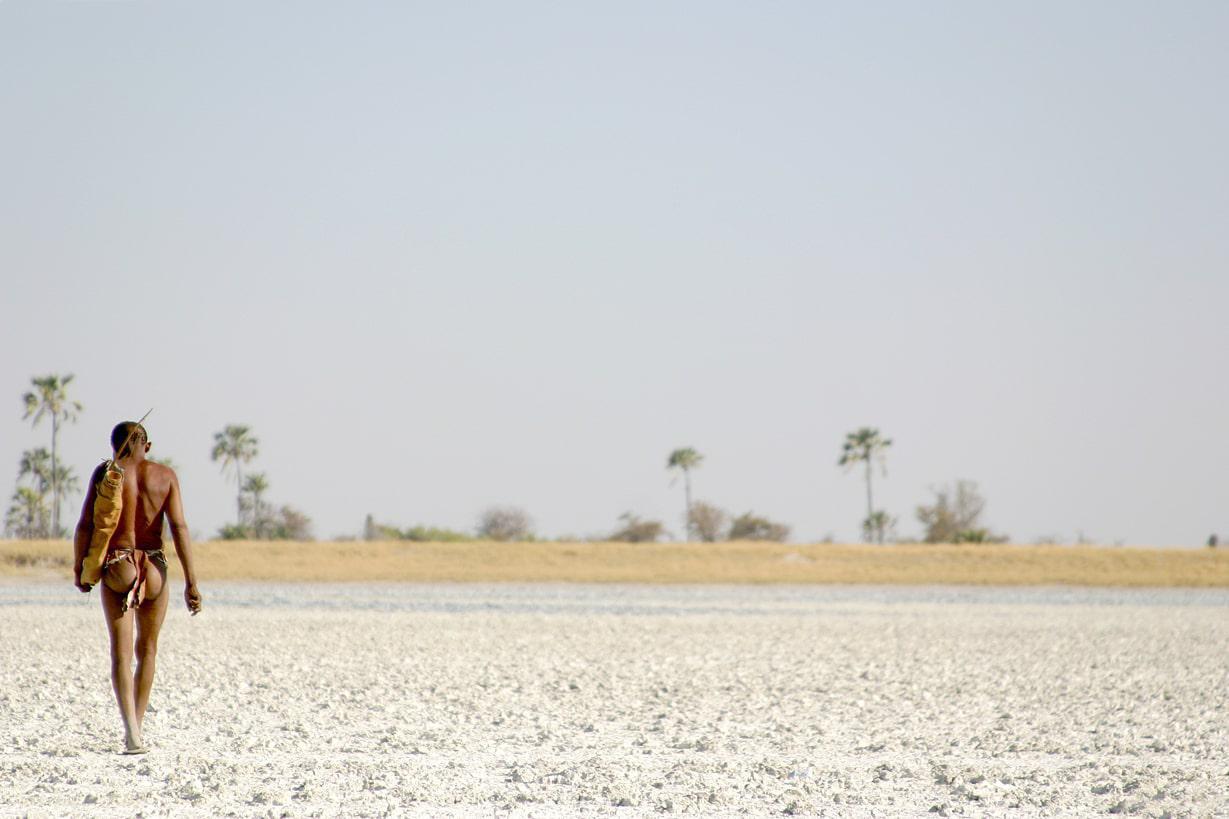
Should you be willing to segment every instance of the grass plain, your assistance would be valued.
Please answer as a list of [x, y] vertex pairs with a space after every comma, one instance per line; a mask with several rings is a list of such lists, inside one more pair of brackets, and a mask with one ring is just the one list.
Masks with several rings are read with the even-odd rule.
[[[517, 543], [478, 542], [448, 543], [336, 541], [301, 542], [207, 541], [195, 544], [198, 579], [309, 582], [389, 581], [394, 582], [773, 583], [923, 585], [1065, 585], [1135, 587], [1229, 587], [1229, 550], [1076, 546], [1026, 546], [987, 544], [890, 546], [732, 542], [705, 544], [681, 543], [543, 542]], [[71, 544], [67, 541], [0, 541], [0, 577], [71, 577]], [[173, 548], [167, 546], [173, 574], [180, 574]]]

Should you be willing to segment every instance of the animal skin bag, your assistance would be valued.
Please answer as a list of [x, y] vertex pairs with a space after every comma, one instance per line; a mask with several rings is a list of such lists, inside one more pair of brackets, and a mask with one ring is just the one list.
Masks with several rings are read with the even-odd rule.
[[93, 508], [93, 519], [94, 529], [88, 549], [83, 559], [81, 577], [83, 583], [93, 585], [99, 582], [109, 543], [118, 526], [122, 509], [122, 492], [124, 471], [113, 459], [104, 463], [104, 472], [95, 486], [96, 492]]
[[83, 559], [81, 575], [82, 582], [91, 586], [99, 582], [107, 555], [109, 542], [119, 524], [123, 502], [122, 494], [124, 469], [116, 463], [117, 457], [125, 451], [133, 436], [152, 411], [152, 408], [133, 427], [117, 452], [117, 456], [104, 462], [103, 474], [95, 486], [96, 493], [93, 509], [93, 519], [94, 529], [88, 549]]

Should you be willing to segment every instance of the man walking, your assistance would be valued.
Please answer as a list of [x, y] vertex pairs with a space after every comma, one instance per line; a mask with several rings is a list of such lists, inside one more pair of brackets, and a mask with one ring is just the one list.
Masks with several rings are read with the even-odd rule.
[[[125, 754], [146, 753], [141, 728], [154, 676], [158, 637], [167, 609], [167, 566], [162, 543], [163, 522], [168, 522], [185, 578], [184, 601], [193, 616], [201, 610], [201, 595], [197, 589], [190, 538], [184, 515], [177, 477], [171, 468], [145, 459], [151, 445], [144, 427], [134, 422], [121, 422], [110, 433], [116, 464], [124, 470], [120, 521], [109, 542], [104, 560], [100, 591], [110, 639], [112, 681], [125, 732]], [[105, 463], [94, 471], [75, 533], [75, 585], [84, 593], [93, 587], [82, 581], [82, 565], [94, 531], [93, 514], [97, 483], [105, 472]], [[134, 632], [137, 665], [133, 672]]]

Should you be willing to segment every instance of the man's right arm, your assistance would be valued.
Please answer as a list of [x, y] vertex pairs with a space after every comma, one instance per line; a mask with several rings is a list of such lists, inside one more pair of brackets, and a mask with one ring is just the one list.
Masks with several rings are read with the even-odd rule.
[[184, 516], [181, 495], [177, 477], [172, 470], [172, 477], [167, 502], [167, 516], [176, 550], [185, 576], [185, 602], [190, 612], [194, 615], [201, 610], [201, 597], [196, 585], [196, 577], [189, 531]]

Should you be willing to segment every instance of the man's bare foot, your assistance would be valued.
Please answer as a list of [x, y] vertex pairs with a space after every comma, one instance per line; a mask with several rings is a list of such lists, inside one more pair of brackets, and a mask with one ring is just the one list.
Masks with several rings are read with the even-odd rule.
[[140, 736], [130, 736], [126, 738], [125, 749], [122, 753], [125, 755], [134, 755], [147, 753], [147, 749], [144, 744]]

